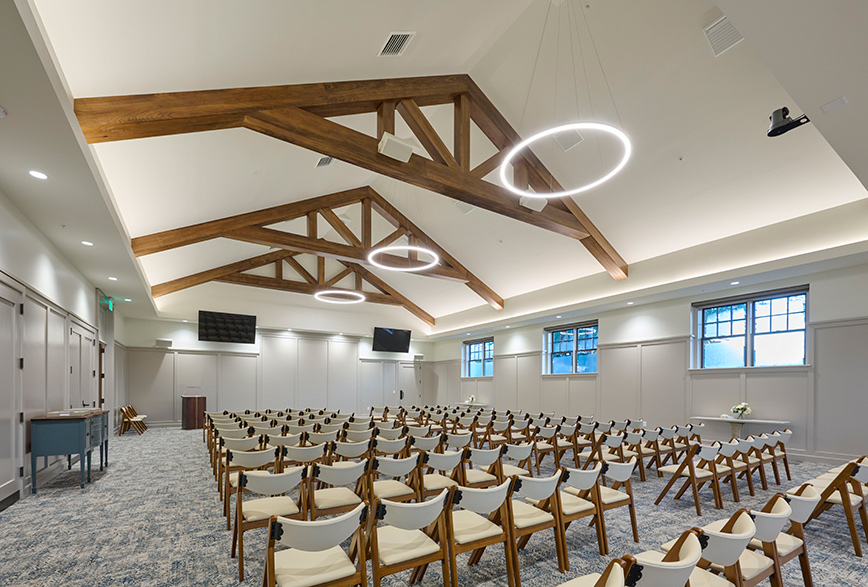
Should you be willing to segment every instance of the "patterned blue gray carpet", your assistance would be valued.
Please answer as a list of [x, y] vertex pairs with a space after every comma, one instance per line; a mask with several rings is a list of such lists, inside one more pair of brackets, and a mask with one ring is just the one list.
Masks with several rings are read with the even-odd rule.
[[[238, 584], [236, 561], [230, 558], [231, 533], [226, 530], [200, 430], [150, 429], [142, 436], [111, 437], [110, 468], [92, 473], [94, 482], [79, 490], [76, 466], [44, 485], [36, 496], [27, 496], [0, 514], [0, 585], [18, 587], [75, 586], [227, 586], [260, 584], [265, 541], [264, 530], [245, 532], [247, 580]], [[611, 555], [618, 556], [654, 549], [686, 529], [729, 516], [738, 507], [724, 489], [724, 510], [714, 510], [710, 489], [702, 490], [703, 518], [696, 517], [691, 498], [674, 501], [671, 494], [658, 506], [652, 504], [665, 481], [652, 474], [645, 483], [634, 480], [641, 543], [633, 543], [626, 507], [607, 512], [606, 519]], [[841, 508], [835, 508], [807, 526], [807, 536], [815, 586], [868, 586], [868, 560], [855, 557]], [[567, 533], [571, 571], [564, 575], [559, 574], [550, 532], [535, 535], [520, 556], [521, 580], [526, 587], [548, 587], [590, 572], [601, 572], [609, 558], [598, 555], [594, 530], [577, 521]], [[478, 566], [466, 567], [467, 554], [459, 556], [459, 580], [462, 585], [506, 586], [502, 548], [489, 548]], [[783, 482], [782, 491], [825, 471], [826, 465], [792, 462], [793, 482]], [[751, 498], [743, 481], [742, 507], [760, 507], [778, 489], [775, 485]], [[799, 564], [795, 560], [784, 567], [785, 585], [803, 585]], [[422, 586], [442, 585], [439, 564], [430, 566]], [[402, 573], [383, 580], [386, 586], [407, 585], [409, 573]], [[863, 549], [868, 549], [859, 523]]]

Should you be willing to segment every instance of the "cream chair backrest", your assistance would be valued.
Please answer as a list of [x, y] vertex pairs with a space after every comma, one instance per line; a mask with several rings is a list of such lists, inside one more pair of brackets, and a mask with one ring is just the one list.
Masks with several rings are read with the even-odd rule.
[[592, 422], [587, 423], [583, 421], [579, 428], [580, 432], [585, 435], [589, 435], [593, 433], [598, 423]]
[[821, 498], [821, 494], [811, 485], [806, 484], [805, 488], [800, 495], [788, 494], [787, 497], [792, 511], [790, 515], [790, 520], [796, 523], [803, 524], [807, 522], [819, 502]]
[[374, 440], [373, 448], [379, 453], [394, 455], [403, 451], [407, 448], [409, 441], [409, 437], [399, 438], [392, 440], [377, 436]]
[[672, 587], [685, 585], [689, 579], [691, 573], [702, 556], [702, 549], [699, 541], [695, 534], [690, 533], [680, 548], [678, 561], [666, 562], [659, 562], [654, 560], [637, 557], [637, 561], [628, 572], [625, 583], [639, 587]]
[[754, 523], [747, 511], [741, 510], [730, 532], [723, 532], [722, 529], [728, 520], [721, 520], [703, 528], [704, 537], [707, 537], [707, 542], [702, 554], [703, 558], [713, 563], [723, 566], [731, 566], [738, 560], [750, 541], [754, 536], [756, 528]]
[[595, 417], [592, 413], [591, 415], [583, 416], [579, 416], [580, 420], [582, 424], [593, 424], [595, 420]]
[[597, 461], [595, 467], [587, 470], [568, 468], [564, 468], [564, 475], [563, 484], [567, 485], [581, 491], [588, 490], [592, 488], [597, 483], [603, 467], [602, 462]]
[[446, 472], [452, 472], [459, 464], [463, 453], [459, 450], [457, 451], [449, 451], [442, 453], [427, 452], [423, 457], [422, 461], [425, 466], [437, 471]]
[[643, 436], [646, 442], [653, 442], [657, 441], [660, 434], [659, 429], [652, 429], [645, 428], [643, 431]]
[[306, 439], [309, 444], [318, 445], [325, 443], [329, 443], [337, 440], [338, 430], [333, 432], [311, 432], [307, 433]]
[[487, 467], [491, 465], [499, 459], [501, 455], [501, 448], [489, 449], [466, 448], [464, 454], [466, 459], [476, 466]]
[[300, 442], [302, 435], [298, 434], [292, 435], [267, 436], [267, 444], [274, 446], [297, 446]]
[[380, 501], [377, 510], [377, 518], [389, 525], [404, 530], [413, 530], [426, 528], [436, 520], [444, 512], [444, 505], [449, 492], [445, 488], [441, 493], [429, 500], [421, 503], [403, 503], [386, 500]]
[[360, 458], [369, 452], [371, 445], [371, 441], [369, 438], [368, 440], [359, 442], [334, 442], [330, 444], [330, 449], [332, 453], [346, 459], [353, 459]]
[[526, 498], [541, 501], [552, 496], [556, 490], [560, 481], [562, 474], [558, 471], [550, 477], [536, 478], [527, 477], [515, 478], [514, 492]]
[[450, 434], [446, 435], [445, 442], [447, 445], [453, 448], [464, 448], [471, 442], [472, 438], [472, 434], [466, 433], [468, 434]]
[[431, 430], [431, 426], [430, 425], [426, 426], [407, 426], [407, 434], [412, 437], [426, 437], [430, 434]]
[[790, 506], [782, 495], [777, 494], [771, 498], [774, 502], [771, 512], [766, 513], [758, 510], [753, 510], [752, 513], [756, 529], [754, 537], [759, 540], [765, 542], [771, 542], [775, 541], [792, 514], [792, 510]]
[[644, 435], [644, 431], [642, 432], [625, 432], [625, 439], [627, 443], [632, 446], [640, 444], [642, 442]]
[[403, 429], [399, 428], [393, 428], [389, 429], [387, 428], [377, 427], [376, 431], [377, 438], [383, 440], [396, 440], [403, 435]]
[[264, 466], [275, 461], [280, 449], [268, 449], [257, 451], [227, 451], [227, 462], [231, 467], [256, 468]]
[[372, 459], [372, 468], [381, 474], [389, 477], [398, 478], [409, 475], [418, 465], [421, 455], [417, 455], [410, 457], [398, 459], [388, 458], [376, 458]]
[[630, 478], [637, 463], [636, 457], [632, 457], [627, 463], [608, 462], [604, 464], [603, 471], [603, 475], [610, 480], [617, 482], [625, 482]]
[[272, 524], [273, 528], [269, 534], [283, 545], [306, 552], [321, 552], [339, 545], [346, 540], [367, 521], [367, 505], [360, 504], [353, 510], [345, 514], [322, 520], [310, 521], [294, 520], [278, 516]]
[[525, 443], [523, 444], [508, 444], [504, 445], [503, 454], [505, 458], [519, 462], [523, 461], [529, 457], [533, 449], [533, 445], [529, 443]]
[[441, 443], [442, 436], [418, 437], [414, 437], [410, 436], [410, 446], [419, 450], [427, 452], [432, 451]]
[[239, 480], [239, 485], [247, 490], [260, 495], [273, 496], [287, 494], [298, 486], [305, 477], [306, 467], [300, 466], [287, 469], [281, 473], [273, 473], [266, 471], [245, 471], [240, 473]]
[[738, 442], [729, 442], [727, 443], [720, 443], [717, 448], [720, 455], [725, 457], [730, 458], [734, 456], [738, 450]]
[[603, 443], [607, 446], [611, 448], [615, 448], [619, 447], [623, 443], [625, 436], [624, 434], [608, 434], [604, 436]]
[[238, 451], [248, 451], [253, 450], [261, 444], [261, 436], [251, 436], [253, 437], [237, 438], [232, 438], [220, 437], [220, 445], [229, 450]]
[[348, 429], [344, 433], [344, 437], [346, 441], [354, 443], [359, 442], [367, 442], [375, 435], [375, 429], [356, 430]]
[[464, 509], [480, 514], [488, 514], [499, 508], [502, 505], [508, 494], [513, 480], [508, 478], [505, 482], [498, 486], [484, 489], [461, 487], [455, 490], [453, 498], [453, 504], [457, 505]]
[[347, 466], [332, 466], [321, 464], [317, 464], [313, 465], [311, 474], [312, 478], [332, 486], [345, 486], [357, 482], [360, 477], [367, 471], [368, 465], [368, 461], [363, 461]]
[[700, 445], [697, 455], [698, 458], [704, 460], [714, 460], [718, 454], [718, 446]]
[[660, 427], [662, 428], [658, 428], [660, 435], [666, 440], [673, 440], [676, 436], [676, 429], [670, 428], [666, 428]]

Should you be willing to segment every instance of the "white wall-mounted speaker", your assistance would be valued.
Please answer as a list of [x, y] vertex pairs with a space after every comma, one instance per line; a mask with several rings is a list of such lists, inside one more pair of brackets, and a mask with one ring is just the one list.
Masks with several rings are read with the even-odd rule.
[[384, 155], [402, 162], [408, 162], [413, 152], [413, 147], [410, 143], [398, 138], [390, 133], [384, 133], [378, 145], [378, 152]]
[[159, 347], [163, 348], [167, 348], [171, 347], [173, 343], [173, 339], [163, 338], [157, 338], [156, 341], [156, 346]]

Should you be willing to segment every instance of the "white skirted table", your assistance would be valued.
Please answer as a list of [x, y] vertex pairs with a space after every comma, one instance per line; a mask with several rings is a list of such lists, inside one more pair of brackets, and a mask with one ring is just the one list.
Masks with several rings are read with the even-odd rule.
[[732, 436], [736, 438], [743, 438], [742, 434], [743, 426], [748, 425], [787, 426], [791, 421], [770, 420], [766, 420], [750, 418], [738, 419], [734, 418], [718, 417], [695, 416], [690, 418], [692, 420], [715, 422], [725, 422], [730, 424], [731, 428]]

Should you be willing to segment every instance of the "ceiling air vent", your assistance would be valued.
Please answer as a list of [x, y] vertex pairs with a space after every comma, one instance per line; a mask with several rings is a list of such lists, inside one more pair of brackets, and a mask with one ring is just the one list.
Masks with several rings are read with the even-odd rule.
[[566, 152], [584, 140], [582, 136], [576, 129], [571, 129], [555, 133], [553, 136], [554, 141]]
[[409, 43], [415, 35], [415, 32], [398, 32], [396, 33], [391, 33], [383, 47], [379, 53], [379, 56], [401, 56]]
[[315, 167], [318, 168], [329, 166], [333, 161], [333, 157], [327, 156], [323, 156], [317, 162]]
[[725, 16], [719, 19], [704, 29], [706, 37], [715, 56], [719, 56], [727, 50], [740, 42], [744, 38], [735, 28]]

